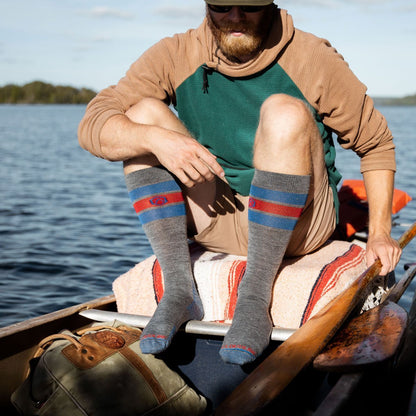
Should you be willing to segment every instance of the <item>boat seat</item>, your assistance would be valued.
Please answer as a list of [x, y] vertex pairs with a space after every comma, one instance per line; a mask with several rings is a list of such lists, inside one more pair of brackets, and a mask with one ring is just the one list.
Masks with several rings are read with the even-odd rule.
[[[366, 270], [365, 251], [363, 247], [355, 243], [334, 240], [328, 242], [318, 250], [305, 256], [284, 259], [274, 284], [271, 306], [271, 317], [275, 327], [290, 328], [298, 328], [321, 309]], [[244, 274], [246, 263], [246, 257], [211, 252], [193, 243], [190, 247], [193, 270], [197, 286], [204, 308], [204, 321], [231, 322], [236, 304], [238, 285]], [[119, 312], [139, 315], [152, 316], [163, 294], [163, 274], [155, 256], [151, 256], [117, 278], [112, 284]], [[378, 279], [366, 303], [375, 306], [385, 291], [385, 279]]]

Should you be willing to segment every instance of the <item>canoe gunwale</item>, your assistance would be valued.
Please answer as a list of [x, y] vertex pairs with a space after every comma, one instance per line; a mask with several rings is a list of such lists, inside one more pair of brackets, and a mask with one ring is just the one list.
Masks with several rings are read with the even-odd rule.
[[104, 308], [115, 302], [115, 295], [109, 295], [85, 303], [79, 304], [43, 315], [20, 322], [1, 328], [0, 329], [0, 340], [23, 331], [32, 330], [37, 327], [76, 315], [82, 310], [98, 308], [99, 309]]

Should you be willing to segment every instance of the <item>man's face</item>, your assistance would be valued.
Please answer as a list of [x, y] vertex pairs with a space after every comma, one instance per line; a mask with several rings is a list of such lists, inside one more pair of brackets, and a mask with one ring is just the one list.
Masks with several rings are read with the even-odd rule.
[[237, 62], [244, 62], [255, 56], [259, 51], [264, 40], [268, 35], [273, 17], [272, 9], [273, 5], [269, 6], [264, 6], [261, 10], [254, 12], [245, 12], [238, 6], [232, 6], [228, 12], [223, 13], [212, 10], [207, 5], [207, 17], [209, 26], [218, 45], [225, 56], [232, 61]]

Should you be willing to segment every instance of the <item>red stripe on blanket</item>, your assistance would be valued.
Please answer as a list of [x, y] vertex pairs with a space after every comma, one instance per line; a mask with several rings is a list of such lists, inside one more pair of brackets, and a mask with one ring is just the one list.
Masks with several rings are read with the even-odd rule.
[[[152, 274], [153, 286], [155, 297], [156, 302], [158, 305], [163, 296], [164, 290], [164, 283], [162, 271], [160, 264], [157, 259], [153, 262], [152, 270]], [[203, 252], [202, 248], [199, 244], [193, 243], [189, 245], [190, 254], [192, 255], [198, 252]]]
[[233, 262], [228, 275], [228, 291], [229, 295], [225, 306], [224, 317], [225, 320], [232, 319], [235, 310], [237, 299], [238, 287], [244, 275], [246, 268], [246, 261], [242, 260], [237, 260]]
[[340, 276], [347, 270], [355, 267], [362, 262], [364, 254], [364, 250], [360, 247], [354, 244], [352, 244], [347, 252], [338, 257], [322, 269], [314, 284], [301, 320], [301, 325], [303, 325], [310, 317], [313, 310], [320, 298], [335, 286]]
[[163, 296], [164, 290], [162, 271], [161, 267], [157, 259], [154, 262], [152, 269], [152, 272], [153, 284], [156, 302], [158, 305]]

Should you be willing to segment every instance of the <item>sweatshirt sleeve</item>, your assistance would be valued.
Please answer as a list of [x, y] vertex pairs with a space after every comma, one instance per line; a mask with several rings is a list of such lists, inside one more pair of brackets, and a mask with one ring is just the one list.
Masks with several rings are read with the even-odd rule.
[[163, 101], [170, 105], [174, 91], [169, 75], [171, 74], [172, 62], [168, 48], [165, 46], [166, 40], [162, 40], [156, 44], [145, 52], [140, 58], [133, 63], [123, 78], [115, 86], [111, 86], [103, 90], [88, 104], [85, 114], [78, 127], [78, 137], [81, 147], [89, 151], [96, 156], [103, 157], [100, 142], [100, 134], [101, 130], [108, 119], [116, 115], [123, 114], [132, 106], [145, 97], [152, 97]]
[[353, 73], [341, 55], [325, 41], [322, 41], [316, 51], [316, 56], [320, 64], [316, 66], [320, 73], [317, 77], [318, 81], [317, 85], [321, 86], [316, 104], [325, 124], [338, 136], [338, 141], [343, 148], [354, 150], [361, 159], [361, 172], [373, 170], [396, 170], [395, 157], [395, 147], [393, 143], [393, 137], [383, 116], [374, 106], [374, 102], [366, 93], [366, 86], [361, 83]]

